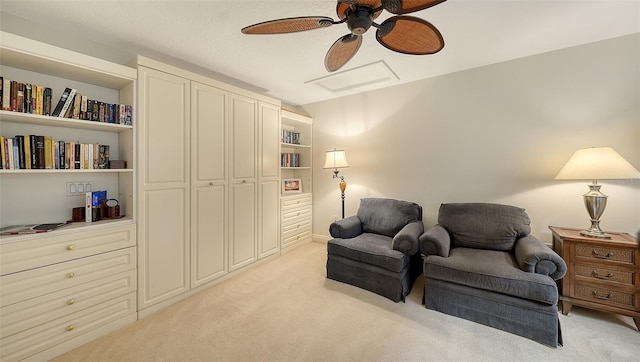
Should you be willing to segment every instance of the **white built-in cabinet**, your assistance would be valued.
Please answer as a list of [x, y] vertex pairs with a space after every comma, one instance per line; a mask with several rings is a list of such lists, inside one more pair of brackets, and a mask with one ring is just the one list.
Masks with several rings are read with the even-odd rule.
[[207, 285], [223, 276], [243, 268], [262, 258], [279, 252], [279, 170], [278, 165], [280, 101], [256, 94], [168, 65], [143, 57], [138, 57], [140, 126], [138, 136], [139, 162], [142, 166], [138, 176], [139, 200], [139, 309], [144, 313], [153, 311], [184, 297], [196, 288]]
[[[290, 193], [283, 188], [281, 191], [280, 224], [281, 250], [284, 251], [312, 241], [312, 131], [313, 121], [311, 117], [286, 110], [281, 111], [281, 123], [280, 146], [281, 151], [280, 164], [282, 180], [299, 180], [300, 186], [298, 192]], [[296, 162], [291, 164], [287, 159], [287, 155], [295, 154]]]
[[[47, 135], [56, 140], [109, 144], [112, 159], [126, 160], [126, 169], [0, 169], [0, 227], [17, 224], [32, 224], [68, 221], [72, 216], [72, 207], [84, 207], [85, 195], [67, 195], [67, 184], [93, 182], [97, 190], [108, 190], [108, 197], [118, 199], [123, 218], [87, 223], [80, 221], [46, 233], [0, 237], [0, 361], [37, 360], [48, 360], [135, 321], [137, 317], [136, 298], [137, 293], [135, 199], [135, 131], [138, 122], [134, 115], [131, 125], [105, 123], [2, 110], [0, 114], [0, 135], [11, 138], [17, 135]], [[131, 105], [136, 109], [135, 97], [137, 73], [136, 69], [0, 31], [0, 75], [6, 79], [49, 87], [53, 89], [52, 103], [54, 107], [66, 87], [75, 88], [91, 99]]]

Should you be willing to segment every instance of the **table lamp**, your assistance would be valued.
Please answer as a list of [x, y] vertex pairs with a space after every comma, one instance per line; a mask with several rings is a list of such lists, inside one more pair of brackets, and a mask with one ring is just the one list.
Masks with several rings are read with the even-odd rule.
[[555, 180], [593, 180], [589, 187], [590, 191], [583, 195], [585, 205], [589, 214], [591, 222], [591, 227], [580, 232], [580, 235], [604, 239], [608, 239], [612, 236], [603, 232], [599, 227], [600, 218], [605, 209], [607, 201], [607, 196], [600, 192], [601, 185], [597, 183], [598, 179], [602, 180], [607, 179], [636, 179], [640, 178], [640, 172], [636, 169], [611, 147], [594, 147], [577, 150], [556, 176]]
[[[348, 168], [349, 165], [346, 159], [346, 154], [344, 150], [339, 150], [335, 149], [326, 152], [325, 162], [323, 168], [326, 169], [334, 169], [334, 173], [333, 178], [338, 178], [339, 168]], [[345, 197], [346, 183], [343, 176], [340, 176], [340, 182], [339, 186], [341, 191], [342, 209], [342, 217], [344, 220], [345, 214]]]

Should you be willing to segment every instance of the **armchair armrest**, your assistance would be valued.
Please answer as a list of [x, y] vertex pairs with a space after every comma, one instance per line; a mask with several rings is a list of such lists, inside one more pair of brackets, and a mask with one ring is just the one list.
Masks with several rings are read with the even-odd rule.
[[329, 230], [332, 237], [335, 238], [349, 239], [357, 236], [363, 233], [362, 224], [360, 219], [355, 215], [343, 219], [334, 221], [330, 226]]
[[397, 250], [407, 255], [415, 255], [419, 250], [419, 238], [424, 230], [424, 226], [422, 221], [415, 221], [407, 224], [396, 234], [392, 240], [392, 249]]
[[448, 257], [451, 246], [451, 238], [447, 230], [442, 225], [435, 225], [422, 234], [419, 239], [420, 252], [425, 255], [436, 255], [444, 257]]
[[567, 268], [565, 261], [555, 252], [541, 241], [534, 236], [530, 234], [517, 240], [515, 247], [515, 256], [521, 270], [528, 272], [546, 275], [555, 280], [559, 280], [565, 275]]

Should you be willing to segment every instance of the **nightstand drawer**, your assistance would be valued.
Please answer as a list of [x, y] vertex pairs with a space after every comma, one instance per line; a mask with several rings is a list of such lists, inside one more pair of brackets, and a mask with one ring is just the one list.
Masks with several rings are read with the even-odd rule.
[[577, 243], [575, 245], [575, 254], [576, 260], [590, 260], [605, 263], [615, 263], [631, 265], [633, 266], [635, 262], [634, 257], [634, 249], [624, 249], [606, 246], [607, 245], [597, 245]]
[[574, 269], [576, 278], [585, 278], [589, 280], [595, 280], [614, 283], [617, 283], [628, 286], [635, 286], [635, 276], [636, 272], [632, 269], [617, 269], [597, 266], [576, 264]]
[[588, 284], [575, 283], [574, 297], [590, 301], [601, 304], [620, 307], [633, 310], [636, 306], [636, 302], [634, 293], [599, 287]]

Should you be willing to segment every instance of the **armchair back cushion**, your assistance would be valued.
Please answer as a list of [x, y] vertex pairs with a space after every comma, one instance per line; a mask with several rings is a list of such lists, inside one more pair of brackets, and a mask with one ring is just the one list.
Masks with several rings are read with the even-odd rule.
[[530, 233], [530, 220], [524, 209], [508, 205], [484, 203], [450, 203], [439, 206], [438, 223], [446, 229], [450, 234], [454, 247], [462, 247], [506, 251], [512, 250], [517, 239]]
[[361, 220], [363, 232], [372, 233], [388, 236], [392, 238], [407, 224], [414, 221], [422, 221], [422, 207], [415, 203], [401, 200], [378, 198], [362, 198], [356, 215]]

